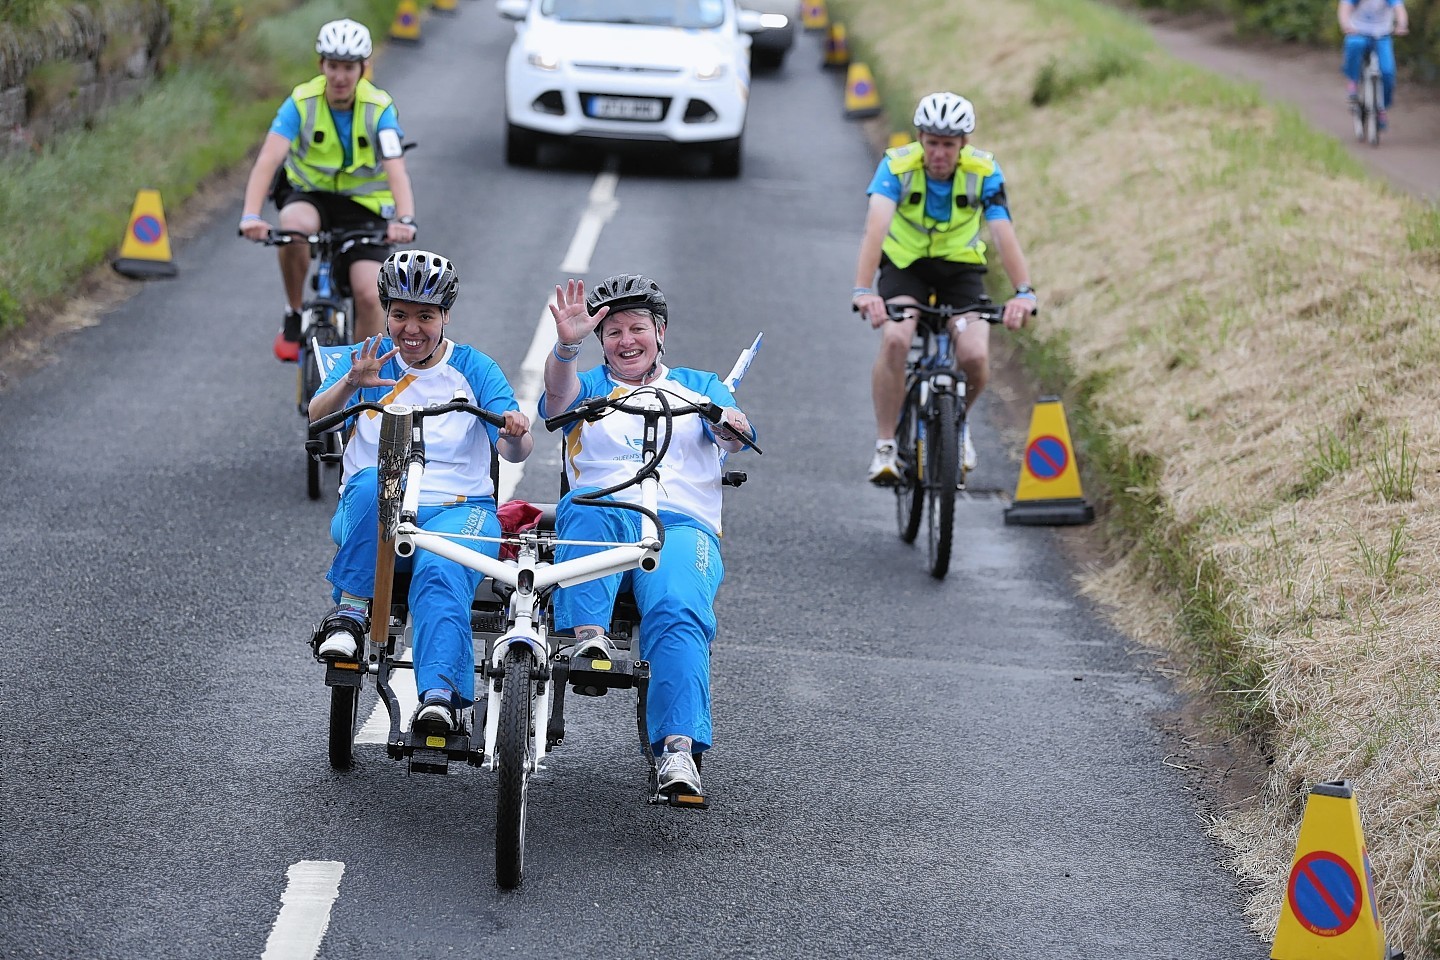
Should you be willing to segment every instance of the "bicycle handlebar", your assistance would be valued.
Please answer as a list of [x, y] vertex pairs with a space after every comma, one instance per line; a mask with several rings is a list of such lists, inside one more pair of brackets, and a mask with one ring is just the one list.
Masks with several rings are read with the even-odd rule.
[[897, 322], [906, 319], [907, 312], [914, 310], [924, 315], [942, 319], [968, 315], [995, 325], [1003, 322], [1004, 305], [994, 303], [987, 298], [983, 298], [970, 305], [958, 306], [943, 304], [932, 306], [924, 304], [886, 303], [888, 318]]
[[[642, 415], [651, 414], [670, 417], [693, 414], [699, 414], [713, 426], [721, 425], [725, 408], [707, 398], [699, 403], [678, 398], [667, 402], [663, 409], [646, 402], [643, 396], [638, 397], [633, 394], [616, 397], [597, 397], [583, 402], [574, 409], [545, 419], [545, 427], [551, 431], [568, 426], [582, 419], [593, 422], [614, 411]], [[760, 455], [761, 449], [748, 438], [726, 428], [729, 435]]]
[[[411, 417], [415, 420], [456, 412], [468, 413], [497, 428], [504, 428], [505, 416], [475, 406], [464, 398], [458, 398], [443, 404], [410, 408]], [[309, 426], [309, 437], [315, 438], [360, 413], [371, 411], [383, 413], [388, 404], [375, 401], [367, 401], [347, 407], [334, 413], [311, 422]]]
[[[388, 244], [383, 232], [370, 229], [348, 230], [323, 230], [313, 233], [302, 231], [272, 228], [268, 235], [254, 242], [269, 246], [284, 246], [299, 241], [304, 241], [313, 246], [328, 242], [336, 245], [338, 253], [344, 253], [354, 246], [384, 246]], [[237, 230], [237, 235], [244, 236], [243, 232]]]

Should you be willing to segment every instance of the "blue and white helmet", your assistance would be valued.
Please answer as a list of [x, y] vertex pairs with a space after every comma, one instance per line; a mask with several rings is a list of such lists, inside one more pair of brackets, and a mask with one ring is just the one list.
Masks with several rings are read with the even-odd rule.
[[437, 254], [422, 250], [407, 250], [394, 252], [382, 264], [377, 280], [380, 302], [387, 309], [391, 301], [397, 301], [438, 306], [445, 311], [450, 310], [458, 296], [459, 279], [451, 261]]
[[914, 117], [914, 124], [920, 132], [941, 136], [965, 136], [973, 132], [976, 124], [975, 108], [966, 98], [951, 92], [937, 92], [926, 96], [919, 102]]

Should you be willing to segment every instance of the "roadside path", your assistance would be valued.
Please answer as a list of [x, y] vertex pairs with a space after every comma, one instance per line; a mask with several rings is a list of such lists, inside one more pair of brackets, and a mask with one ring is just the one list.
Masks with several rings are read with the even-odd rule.
[[1352, 124], [1344, 103], [1343, 79], [1339, 71], [1340, 50], [1323, 51], [1296, 44], [1237, 40], [1231, 23], [1193, 17], [1155, 17], [1149, 25], [1155, 37], [1172, 55], [1210, 70], [1258, 84], [1266, 97], [1295, 105], [1312, 124], [1342, 140], [1368, 167], [1403, 191], [1434, 201], [1440, 200], [1440, 93], [1406, 82], [1402, 71], [1388, 129], [1377, 149], [1354, 141]]

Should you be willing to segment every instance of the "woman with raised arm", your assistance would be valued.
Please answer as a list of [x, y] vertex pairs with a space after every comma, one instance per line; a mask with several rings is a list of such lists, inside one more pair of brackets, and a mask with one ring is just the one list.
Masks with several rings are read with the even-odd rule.
[[[546, 362], [542, 416], [556, 416], [591, 398], [621, 395], [645, 386], [660, 389], [691, 403], [706, 397], [725, 410], [718, 429], [698, 417], [676, 417], [660, 472], [659, 515], [666, 528], [659, 568], [648, 573], [636, 570], [558, 590], [554, 602], [556, 629], [576, 632], [576, 656], [608, 656], [612, 650], [606, 635], [617, 593], [627, 581], [643, 619], [639, 656], [650, 663], [647, 723], [661, 793], [704, 796], [694, 756], [711, 747], [710, 648], [716, 632], [714, 600], [724, 574], [720, 551], [722, 454], [738, 452], [755, 431], [717, 374], [662, 364], [669, 314], [667, 300], [655, 281], [637, 273], [605, 278], [587, 297], [583, 281], [571, 280], [557, 289], [552, 311], [558, 340]], [[571, 490], [557, 505], [557, 530], [562, 539], [609, 543], [635, 542], [640, 537], [640, 515], [630, 509], [575, 506], [574, 496], [605, 489], [636, 475], [643, 419], [638, 415], [615, 412], [592, 423], [582, 420], [565, 428], [563, 462]], [[576, 368], [583, 341], [592, 331], [599, 339], [605, 363], [579, 373]], [[599, 547], [561, 546], [557, 562], [595, 552]], [[639, 489], [631, 487], [613, 496], [638, 503]]]

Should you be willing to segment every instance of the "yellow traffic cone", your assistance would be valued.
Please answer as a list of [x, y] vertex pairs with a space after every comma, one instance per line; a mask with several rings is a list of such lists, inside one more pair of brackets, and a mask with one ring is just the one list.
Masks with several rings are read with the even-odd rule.
[[112, 262], [112, 267], [122, 275], [137, 279], [172, 278], [179, 272], [172, 260], [168, 232], [159, 191], [154, 189], [140, 189], [137, 194], [118, 258]]
[[836, 22], [830, 25], [826, 40], [824, 56], [822, 65], [827, 68], [835, 68], [848, 66], [850, 59], [845, 27], [842, 23]]
[[433, 0], [432, 8], [438, 13], [451, 14], [456, 13], [458, 5], [457, 0]]
[[416, 0], [400, 0], [388, 36], [393, 40], [404, 43], [419, 43], [421, 39], [420, 11]]
[[1058, 397], [1048, 396], [1039, 399], [1034, 408], [1014, 501], [1004, 512], [1004, 523], [1011, 525], [1073, 525], [1090, 523], [1095, 518], [1094, 509], [1084, 498], [1063, 407]]
[[1348, 780], [1319, 783], [1310, 790], [1271, 955], [1272, 960], [1383, 960], [1400, 956], [1387, 945], [1374, 894], [1374, 881], [1354, 792]]
[[806, 0], [802, 5], [802, 25], [805, 30], [821, 30], [827, 27], [829, 20], [825, 0]]
[[888, 148], [892, 149], [905, 146], [915, 140], [914, 136], [908, 133], [901, 132], [891, 133], [888, 143]]
[[873, 77], [868, 67], [864, 63], [856, 62], [848, 66], [845, 96], [845, 116], [851, 119], [859, 119], [878, 115], [881, 111], [880, 101]]

